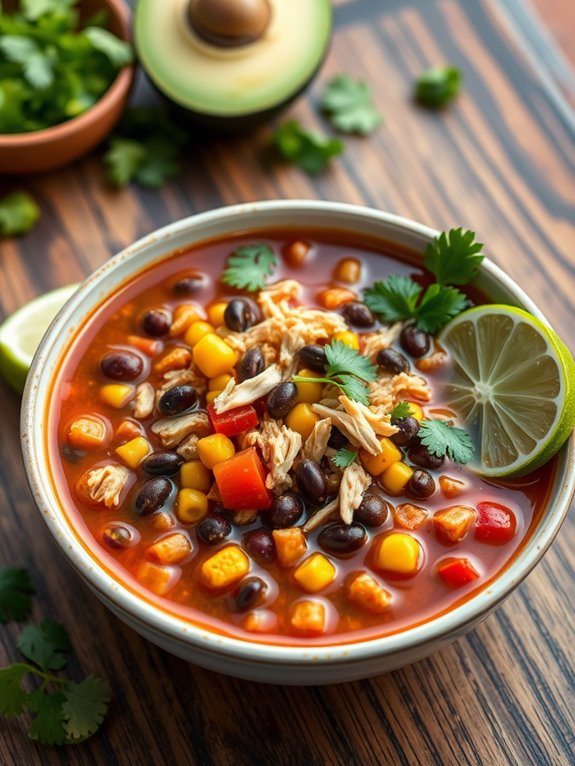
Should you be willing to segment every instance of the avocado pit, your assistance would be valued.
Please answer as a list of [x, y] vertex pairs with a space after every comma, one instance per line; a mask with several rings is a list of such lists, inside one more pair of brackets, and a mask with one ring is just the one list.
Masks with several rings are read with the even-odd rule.
[[208, 42], [218, 46], [229, 47], [246, 45], [260, 38], [268, 27], [271, 16], [271, 8], [268, 0], [190, 0], [187, 13], [189, 22], [195, 32]]

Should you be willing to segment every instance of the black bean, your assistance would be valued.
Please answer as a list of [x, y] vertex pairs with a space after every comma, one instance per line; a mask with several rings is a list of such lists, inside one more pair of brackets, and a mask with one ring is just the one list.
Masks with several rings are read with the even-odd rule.
[[375, 323], [375, 319], [370, 309], [363, 303], [355, 301], [351, 301], [343, 305], [342, 314], [348, 324], [364, 328], [372, 327]]
[[177, 295], [184, 296], [191, 295], [202, 289], [206, 283], [206, 277], [200, 274], [192, 274], [181, 278], [173, 285], [173, 292]]
[[153, 309], [146, 312], [143, 316], [141, 322], [144, 332], [148, 335], [155, 338], [159, 338], [167, 335], [170, 329], [172, 318], [170, 312], [165, 309]]
[[290, 492], [276, 496], [270, 509], [263, 516], [267, 524], [273, 529], [281, 529], [293, 526], [299, 519], [303, 513], [304, 507], [302, 500], [297, 494]]
[[352, 553], [360, 549], [367, 542], [367, 535], [365, 529], [359, 524], [354, 524], [348, 525], [341, 523], [337, 523], [324, 528], [320, 533], [318, 537], [318, 544], [325, 550], [331, 553], [340, 554], [347, 554]]
[[270, 563], [274, 561], [276, 554], [274, 541], [271, 532], [261, 528], [260, 529], [252, 530], [246, 533], [243, 537], [243, 546], [248, 553], [262, 563]]
[[417, 498], [429, 498], [435, 491], [435, 482], [433, 478], [426, 470], [418, 469], [412, 475], [408, 485], [408, 489], [411, 494]]
[[414, 358], [419, 358], [426, 354], [430, 349], [431, 342], [429, 335], [412, 324], [404, 327], [400, 334], [399, 341], [403, 349]]
[[325, 351], [323, 346], [313, 344], [309, 344], [302, 347], [299, 351], [299, 356], [301, 361], [306, 368], [315, 372], [324, 373], [327, 362]]
[[110, 548], [117, 549], [124, 549], [135, 545], [139, 540], [139, 535], [137, 531], [128, 525], [112, 524], [106, 527], [102, 533], [102, 537], [104, 541]]
[[188, 384], [181, 384], [173, 387], [165, 392], [160, 398], [157, 405], [160, 412], [166, 416], [173, 416], [181, 414], [189, 410], [197, 404], [197, 395], [194, 387]]
[[236, 608], [240, 611], [244, 611], [255, 607], [259, 605], [264, 601], [268, 587], [263, 579], [256, 576], [251, 576], [242, 581], [235, 595], [235, 602]]
[[240, 383], [256, 376], [265, 370], [265, 361], [261, 349], [258, 347], [253, 347], [246, 352], [240, 361], [237, 367], [238, 379]]
[[137, 493], [134, 502], [135, 511], [140, 515], [147, 516], [159, 510], [164, 504], [168, 498], [172, 489], [172, 483], [169, 479], [157, 477], [149, 480], [142, 484]]
[[418, 420], [411, 416], [403, 418], [394, 418], [391, 420], [391, 424], [399, 429], [399, 431], [390, 437], [395, 444], [402, 447], [410, 444], [417, 435], [419, 431], [420, 425]]
[[178, 472], [181, 466], [184, 462], [184, 458], [175, 452], [164, 451], [164, 452], [159, 451], [152, 454], [145, 458], [140, 465], [143, 470], [148, 474], [154, 476], [171, 476]]
[[292, 382], [285, 382], [280, 383], [271, 390], [266, 399], [266, 406], [270, 415], [275, 418], [282, 418], [286, 416], [296, 404], [298, 393], [296, 385]]
[[360, 506], [354, 511], [354, 519], [371, 528], [381, 526], [388, 518], [390, 511], [389, 503], [378, 493], [374, 491], [368, 491], [363, 497]]
[[136, 379], [142, 373], [143, 369], [143, 362], [140, 356], [130, 351], [122, 351], [110, 353], [104, 356], [100, 363], [101, 370], [104, 375], [110, 379], [123, 381]]
[[197, 526], [197, 534], [199, 539], [207, 545], [212, 546], [218, 544], [227, 538], [232, 533], [232, 526], [229, 520], [223, 515], [216, 512], [212, 512], [202, 519]]
[[254, 310], [253, 301], [243, 298], [233, 298], [227, 305], [224, 314], [224, 321], [228, 329], [237, 332], [244, 332], [256, 323], [258, 318], [258, 313]]
[[82, 459], [87, 455], [86, 451], [73, 448], [66, 444], [61, 447], [61, 454], [64, 459], [68, 462], [73, 464], [78, 462]]
[[380, 350], [377, 355], [377, 362], [382, 368], [386, 372], [393, 374], [398, 374], [409, 371], [410, 367], [409, 361], [407, 359], [404, 355], [392, 348], [386, 348]]
[[336, 426], [332, 426], [328, 442], [328, 446], [334, 449], [339, 450], [345, 447], [348, 443], [348, 439]]
[[444, 462], [444, 456], [439, 457], [430, 453], [427, 447], [419, 443], [415, 443], [411, 448], [409, 452], [409, 457], [412, 462], [421, 467], [433, 470], [442, 466]]
[[326, 476], [319, 466], [314, 462], [305, 457], [297, 466], [295, 473], [297, 484], [300, 492], [309, 503], [315, 506], [320, 506], [326, 502], [328, 492]]

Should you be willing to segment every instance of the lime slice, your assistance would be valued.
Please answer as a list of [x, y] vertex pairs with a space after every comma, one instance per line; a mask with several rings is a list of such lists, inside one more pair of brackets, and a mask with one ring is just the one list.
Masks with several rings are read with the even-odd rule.
[[524, 310], [506, 305], [484, 305], [463, 312], [445, 327], [437, 340], [448, 350], [453, 360], [453, 375], [446, 384], [446, 404], [458, 414], [476, 445], [477, 471], [491, 477], [520, 476], [536, 468], [551, 458], [566, 441], [575, 424], [575, 363], [568, 349], [555, 332]]
[[75, 284], [54, 290], [38, 297], [23, 306], [7, 318], [0, 328], [0, 373], [17, 392], [21, 393], [35, 352], [46, 330], [60, 309], [79, 286]]

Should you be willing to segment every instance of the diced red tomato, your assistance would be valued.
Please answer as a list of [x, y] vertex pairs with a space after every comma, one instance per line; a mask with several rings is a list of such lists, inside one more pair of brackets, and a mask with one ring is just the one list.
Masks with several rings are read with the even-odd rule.
[[450, 558], [442, 561], [438, 564], [437, 571], [438, 574], [445, 584], [453, 588], [461, 587], [478, 578], [479, 574], [467, 558]]
[[270, 493], [265, 484], [266, 470], [255, 448], [251, 447], [214, 466], [213, 470], [215, 479], [224, 507], [229, 510], [266, 510], [271, 506], [272, 498]]
[[209, 404], [207, 408], [209, 417], [216, 433], [221, 433], [229, 437], [235, 436], [258, 425], [258, 416], [254, 407], [250, 404], [232, 409], [219, 414], [216, 412], [213, 404]]
[[513, 512], [508, 508], [495, 502], [482, 502], [477, 505], [477, 515], [475, 531], [475, 539], [481, 542], [497, 545], [501, 545], [510, 541], [514, 536], [516, 529], [516, 518]]

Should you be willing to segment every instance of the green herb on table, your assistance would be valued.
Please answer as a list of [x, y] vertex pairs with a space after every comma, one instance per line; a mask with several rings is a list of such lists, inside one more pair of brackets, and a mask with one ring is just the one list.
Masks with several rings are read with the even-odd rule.
[[132, 47], [101, 27], [93, 26], [77, 30], [77, 0], [22, 0], [18, 12], [11, 14], [0, 12], [0, 133], [20, 133], [34, 131], [55, 125], [82, 114], [96, 103], [107, 90], [121, 68], [133, 60]]
[[273, 135], [273, 143], [283, 159], [299, 167], [309, 174], [315, 174], [324, 170], [332, 158], [342, 153], [344, 148], [343, 143], [338, 139], [325, 137], [314, 131], [305, 131], [296, 120], [290, 120], [281, 125]]
[[0, 568], [0, 623], [5, 623], [11, 620], [21, 621], [27, 618], [31, 610], [31, 595], [35, 592], [27, 570], [16, 567], [7, 566]]
[[462, 76], [460, 70], [452, 66], [439, 66], [430, 68], [423, 73], [416, 82], [414, 96], [416, 101], [420, 104], [427, 107], [437, 109], [445, 106], [459, 94], [462, 82]]
[[411, 416], [412, 411], [409, 402], [403, 401], [397, 403], [391, 411], [390, 414], [390, 420], [403, 419]]
[[369, 85], [362, 81], [355, 81], [346, 75], [337, 75], [328, 82], [321, 101], [321, 107], [328, 115], [333, 126], [342, 133], [367, 135], [375, 131], [382, 122], [382, 118], [373, 105], [371, 91]]
[[40, 215], [40, 209], [32, 197], [27, 193], [23, 191], [17, 191], [0, 198], [0, 236], [9, 237], [23, 234], [30, 230], [36, 223]]
[[446, 456], [453, 461], [463, 464], [467, 463], [473, 458], [475, 450], [469, 435], [465, 430], [453, 426], [443, 420], [431, 419], [425, 419], [421, 421], [418, 436], [420, 440], [430, 453], [438, 457]]
[[296, 382], [321, 382], [338, 386], [348, 398], [366, 405], [369, 403], [369, 389], [367, 383], [375, 381], [376, 377], [376, 368], [367, 357], [363, 356], [356, 350], [338, 340], [334, 340], [324, 347], [327, 363], [325, 377], [313, 378], [296, 375], [291, 379]]
[[333, 464], [337, 467], [343, 470], [351, 465], [356, 459], [358, 455], [358, 451], [342, 448], [333, 455], [331, 459]]
[[224, 283], [239, 289], [244, 289], [252, 292], [260, 290], [265, 286], [266, 278], [272, 275], [277, 265], [277, 258], [269, 246], [261, 244], [239, 246], [228, 258], [221, 279]]
[[181, 153], [188, 141], [187, 133], [174, 124], [163, 110], [149, 107], [128, 109], [111, 139], [104, 157], [107, 178], [113, 184], [120, 187], [134, 182], [145, 188], [156, 189], [162, 186], [167, 180], [178, 175], [181, 169]]

